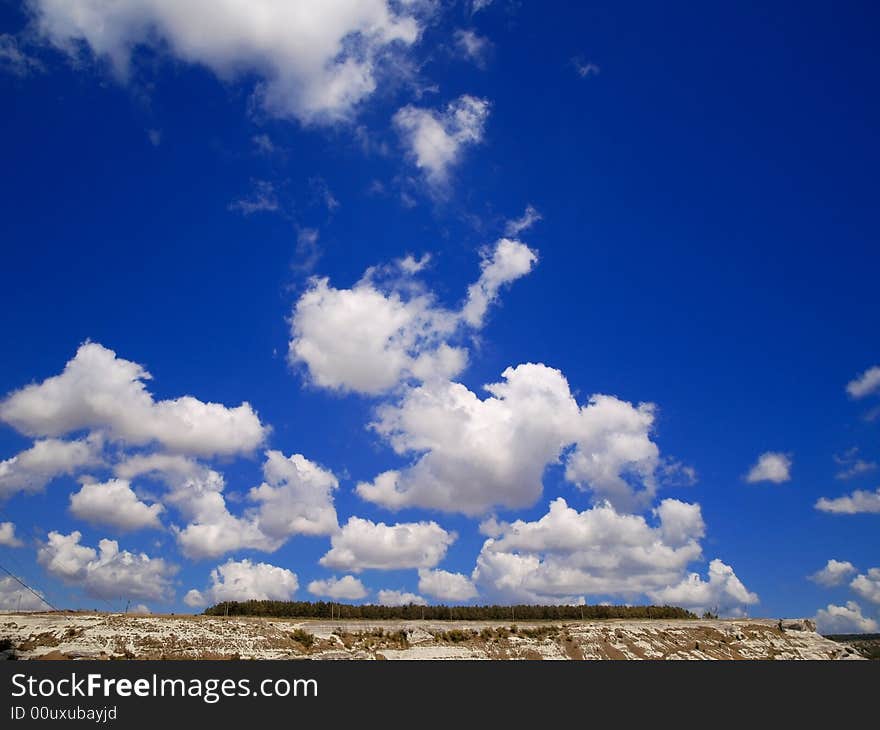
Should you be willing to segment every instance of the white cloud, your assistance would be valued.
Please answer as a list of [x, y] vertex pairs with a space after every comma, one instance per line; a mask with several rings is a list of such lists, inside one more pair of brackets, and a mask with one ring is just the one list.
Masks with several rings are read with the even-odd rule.
[[0, 36], [0, 71], [6, 72], [21, 77], [46, 70], [44, 64], [38, 59], [29, 54], [25, 49], [21, 40], [14, 35], [3, 33]]
[[820, 585], [827, 587], [831, 587], [841, 585], [851, 575], [857, 571], [854, 565], [847, 561], [840, 561], [833, 559], [829, 559], [823, 568], [810, 576], [810, 580]]
[[379, 605], [388, 606], [396, 606], [415, 605], [424, 606], [428, 605], [426, 600], [422, 597], [413, 593], [396, 590], [380, 590], [377, 595]]
[[856, 602], [850, 601], [844, 606], [829, 604], [826, 609], [820, 609], [816, 615], [817, 630], [822, 634], [873, 633], [878, 631], [878, 622], [863, 615], [860, 607]]
[[140, 446], [156, 441], [172, 451], [204, 456], [249, 453], [261, 444], [268, 432], [247, 402], [233, 409], [217, 403], [205, 403], [187, 395], [173, 400], [155, 401], [143, 383], [152, 377], [141, 365], [117, 357], [116, 353], [96, 343], [87, 343], [80, 346], [74, 358], [67, 363], [62, 374], [48, 378], [41, 383], [29, 385], [13, 393], [0, 403], [0, 419], [22, 432], [34, 436], [57, 436], [84, 429], [92, 429], [105, 434], [112, 440]]
[[717, 558], [710, 562], [707, 582], [703, 580], [698, 573], [690, 573], [681, 583], [647, 593], [651, 599], [661, 604], [681, 606], [700, 612], [708, 610], [723, 615], [740, 615], [744, 607], [758, 602], [757, 594], [749, 592], [730, 567]]
[[853, 447], [841, 455], [834, 455], [833, 458], [836, 464], [840, 465], [840, 469], [835, 475], [835, 479], [842, 480], [847, 480], [875, 470], [878, 468], [877, 462], [867, 461], [858, 457], [858, 447]]
[[492, 4], [492, 0], [471, 0], [471, 12], [475, 14], [476, 13], [487, 8]]
[[537, 255], [533, 250], [521, 242], [504, 238], [499, 240], [491, 254], [482, 261], [480, 279], [468, 288], [467, 299], [462, 311], [462, 316], [465, 322], [472, 327], [481, 327], [489, 305], [495, 302], [501, 287], [518, 279], [529, 273], [537, 261]]
[[698, 505], [666, 499], [653, 511], [658, 523], [650, 525], [643, 516], [619, 514], [608, 503], [579, 512], [559, 498], [551, 502], [548, 513], [534, 522], [518, 520], [509, 524], [493, 520], [485, 530], [496, 536], [486, 540], [478, 558], [472, 578], [482, 594], [504, 602], [549, 603], [575, 603], [587, 596], [618, 596], [630, 601], [644, 595], [656, 602], [669, 602], [695, 609], [718, 608], [725, 613], [736, 614], [745, 606], [757, 601], [757, 597], [743, 586], [730, 567], [718, 560], [711, 561], [707, 580], [686, 571], [687, 565], [702, 558], [700, 541], [706, 531]]
[[855, 577], [850, 584], [850, 588], [862, 598], [874, 604], [880, 604], [880, 568], [870, 568], [866, 574], [861, 574]]
[[529, 229], [536, 223], [542, 219], [540, 212], [533, 206], [529, 203], [521, 217], [507, 221], [505, 228], [505, 235], [512, 238], [517, 236], [523, 231]]
[[161, 478], [170, 489], [162, 500], [177, 509], [188, 523], [182, 528], [174, 526], [178, 543], [185, 556], [196, 559], [216, 557], [235, 550], [248, 549], [273, 552], [281, 547], [289, 537], [297, 534], [312, 535], [330, 534], [338, 528], [332, 492], [339, 486], [333, 474], [298, 454], [287, 458], [281, 452], [269, 450], [263, 466], [264, 483], [248, 492], [248, 501], [256, 505], [238, 516], [231, 513], [224, 498], [225, 480], [222, 474], [180, 455], [168, 454], [139, 455], [131, 457], [116, 466], [117, 476], [130, 480], [145, 474], [152, 474]]
[[129, 608], [128, 613], [138, 615], [148, 615], [152, 613], [151, 609], [145, 604], [139, 603]]
[[259, 504], [258, 519], [261, 531], [273, 538], [285, 538], [296, 534], [317, 535], [333, 534], [338, 528], [337, 516], [333, 501], [333, 493], [338, 487], [338, 481], [334, 475], [298, 453], [286, 458], [280, 451], [271, 450], [266, 452], [266, 460], [263, 466], [264, 483], [250, 490], [249, 498]]
[[485, 541], [472, 577], [482, 593], [504, 600], [540, 603], [573, 601], [584, 594], [632, 597], [676, 585], [684, 578], [687, 565], [701, 558], [700, 540], [705, 530], [698, 506], [665, 499], [655, 512], [659, 523], [652, 527], [642, 516], [617, 513], [608, 503], [579, 512], [570, 507], [563, 498], [551, 502], [548, 513], [533, 523], [519, 520], [509, 524], [494, 522], [491, 532], [497, 536]]
[[352, 516], [339, 532], [331, 537], [332, 548], [319, 561], [322, 566], [358, 573], [366, 569], [385, 570], [411, 568], [432, 568], [442, 560], [448, 548], [456, 540], [457, 534], [445, 530], [435, 522], [401, 523], [388, 525]]
[[383, 58], [397, 48], [404, 49], [416, 41], [421, 29], [413, 16], [393, 12], [396, 5], [385, 0], [300, 0], [291, 3], [272, 0], [189, 0], [180, 3], [163, 0], [129, 0], [123, 4], [112, 0], [33, 0], [37, 27], [42, 34], [58, 47], [75, 55], [83, 44], [96, 56], [109, 61], [119, 78], [127, 78], [133, 54], [141, 46], [151, 47], [183, 61], [207, 67], [224, 81], [240, 77], [258, 77], [257, 97], [266, 113], [281, 117], [294, 117], [305, 123], [333, 121], [350, 117], [356, 105], [376, 90]]
[[600, 71], [600, 67], [594, 63], [586, 61], [580, 57], [576, 57], [571, 60], [577, 74], [582, 78], [586, 78], [592, 76], [599, 75]]
[[363, 498], [392, 509], [420, 507], [459, 512], [473, 516], [484, 514], [497, 505], [514, 509], [531, 506], [542, 493], [542, 476], [547, 465], [555, 462], [566, 445], [577, 444], [567, 459], [566, 478], [591, 491], [596, 499], [607, 499], [626, 510], [647, 502], [655, 490], [654, 475], [660, 452], [650, 439], [654, 408], [648, 404], [634, 406], [610, 396], [594, 395], [585, 407], [578, 407], [561, 372], [540, 364], [527, 364], [505, 370], [502, 382], [484, 386], [490, 395], [483, 400], [459, 383], [433, 382], [408, 390], [398, 403], [380, 406], [373, 428], [388, 441], [398, 454], [418, 454], [415, 463], [403, 469], [384, 472], [370, 482], [358, 484], [357, 493]]
[[849, 382], [845, 389], [851, 398], [858, 399], [880, 392], [880, 366], [873, 366], [864, 371], [863, 373]]
[[528, 273], [537, 258], [525, 244], [502, 239], [483, 262], [480, 280], [469, 288], [467, 299], [460, 313], [438, 306], [435, 296], [409, 278], [428, 263], [429, 258], [415, 259], [408, 257], [398, 261], [395, 270], [404, 274], [386, 282], [379, 280], [383, 269], [371, 268], [351, 289], [336, 289], [324, 278], [314, 278], [294, 307], [288, 357], [291, 364], [304, 364], [313, 383], [321, 387], [376, 395], [390, 390], [403, 380], [412, 378], [423, 380], [454, 378], [467, 364], [467, 349], [449, 343], [466, 326], [481, 327], [487, 306], [494, 302], [501, 286]]
[[256, 213], [265, 212], [277, 212], [280, 207], [277, 192], [273, 183], [265, 180], [252, 180], [252, 191], [247, 195], [232, 202], [228, 205], [228, 210], [239, 212], [246, 216]]
[[0, 499], [7, 498], [18, 492], [32, 493], [40, 491], [52, 480], [63, 475], [71, 475], [83, 467], [100, 464], [101, 439], [94, 437], [80, 440], [66, 441], [51, 438], [38, 440], [28, 449], [10, 458], [0, 462]]
[[875, 491], [855, 490], [850, 495], [846, 495], [836, 498], [821, 498], [815, 503], [815, 508], [824, 512], [839, 514], [880, 513], [880, 487]]
[[266, 600], [291, 600], [299, 586], [297, 576], [289, 570], [266, 563], [254, 563], [249, 560], [235, 561], [231, 559], [211, 571], [211, 584], [205, 591], [189, 590], [184, 599], [185, 603], [192, 607], [229, 601]]
[[468, 95], [464, 95], [449, 103], [442, 112], [407, 105], [395, 112], [393, 121], [409, 154], [418, 168], [423, 172], [429, 184], [437, 191], [448, 185], [450, 169], [460, 161], [464, 148], [479, 143], [482, 139], [490, 108], [489, 101]]
[[23, 545], [22, 541], [17, 538], [15, 534], [15, 527], [14, 523], [8, 521], [0, 523], [0, 546], [13, 547], [20, 547]]
[[791, 479], [790, 473], [792, 462], [790, 455], [779, 452], [768, 452], [760, 454], [756, 464], [751, 468], [746, 477], [747, 482], [752, 483], [768, 481], [776, 484], [786, 482]]
[[464, 602], [477, 597], [478, 593], [472, 581], [466, 575], [440, 570], [419, 569], [418, 591], [430, 595], [442, 601], [451, 602]]
[[3, 576], [0, 580], [0, 611], [44, 611], [52, 609], [41, 598], [25, 588], [11, 577]]
[[327, 579], [313, 581], [309, 583], [308, 590], [312, 595], [323, 596], [338, 600], [361, 600], [368, 594], [366, 588], [359, 579], [351, 575], [346, 575], [341, 578], [334, 577]]
[[103, 483], [84, 483], [79, 491], [70, 495], [70, 510], [73, 515], [92, 524], [108, 525], [126, 531], [150, 528], [161, 528], [159, 517], [164, 508], [161, 504], [156, 503], [149, 505], [138, 499], [129, 482], [122, 479], [111, 479]]
[[161, 558], [151, 558], [144, 553], [138, 554], [120, 550], [117, 541], [102, 539], [97, 550], [80, 544], [81, 534], [78, 530], [66, 535], [52, 530], [48, 536], [48, 541], [39, 548], [37, 558], [39, 563], [51, 574], [70, 584], [81, 586], [88, 595], [106, 600], [124, 598], [148, 600], [169, 600], [173, 593], [171, 579], [177, 569]]
[[462, 57], [471, 61], [480, 68], [484, 67], [486, 62], [486, 58], [491, 48], [491, 43], [488, 38], [482, 36], [470, 29], [457, 29], [453, 35], [453, 39], [456, 51]]

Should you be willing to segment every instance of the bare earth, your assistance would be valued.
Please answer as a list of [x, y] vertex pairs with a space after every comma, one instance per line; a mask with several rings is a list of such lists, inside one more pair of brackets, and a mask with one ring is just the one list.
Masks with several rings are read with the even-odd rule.
[[547, 622], [522, 622], [384, 621], [342, 621], [193, 616], [142, 616], [94, 613], [25, 613], [0, 615], [0, 658], [37, 659], [400, 659], [788, 659], [859, 659], [858, 654], [849, 646], [828, 640], [816, 633], [809, 622], [749, 619], [737, 620], [627, 620]]

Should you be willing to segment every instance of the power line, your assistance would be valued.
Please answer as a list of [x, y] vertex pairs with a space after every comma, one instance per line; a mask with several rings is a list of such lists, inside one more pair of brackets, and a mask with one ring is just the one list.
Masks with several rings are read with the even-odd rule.
[[17, 582], [41, 601], [47, 605], [52, 609], [59, 612], [61, 610], [51, 603], [43, 596], [15, 575], [4, 566], [0, 564], [0, 568]]

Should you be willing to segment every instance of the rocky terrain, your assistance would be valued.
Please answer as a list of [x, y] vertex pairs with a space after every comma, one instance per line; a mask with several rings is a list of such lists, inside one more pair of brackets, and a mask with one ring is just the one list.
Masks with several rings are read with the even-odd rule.
[[55, 612], [45, 613], [0, 614], [0, 657], [11, 659], [413, 659], [664, 659], [676, 660], [741, 659], [862, 659], [850, 644], [831, 641], [818, 634], [810, 621], [732, 620], [617, 620], [574, 622], [523, 622], [518, 625], [494, 621], [317, 621], [197, 616], [141, 616], [116, 614]]

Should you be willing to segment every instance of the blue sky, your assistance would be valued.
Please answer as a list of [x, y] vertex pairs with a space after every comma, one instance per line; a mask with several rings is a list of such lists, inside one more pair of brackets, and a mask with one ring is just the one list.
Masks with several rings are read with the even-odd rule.
[[[0, 375], [0, 524], [0, 560], [57, 605], [187, 611], [222, 598], [256, 596], [395, 601], [405, 592], [432, 602], [668, 602], [754, 615], [817, 615], [827, 630], [875, 630], [880, 611], [878, 528], [880, 365], [876, 321], [878, 125], [876, 11], [858, 3], [790, 3], [695, 9], [691, 3], [650, 4], [417, 3], [233, 3], [209, 25], [198, 1], [173, 11], [153, 0], [90, 4], [35, 1], [0, 7], [3, 283], [0, 303], [6, 343]], [[5, 608], [19, 606], [18, 586], [3, 583]]]

